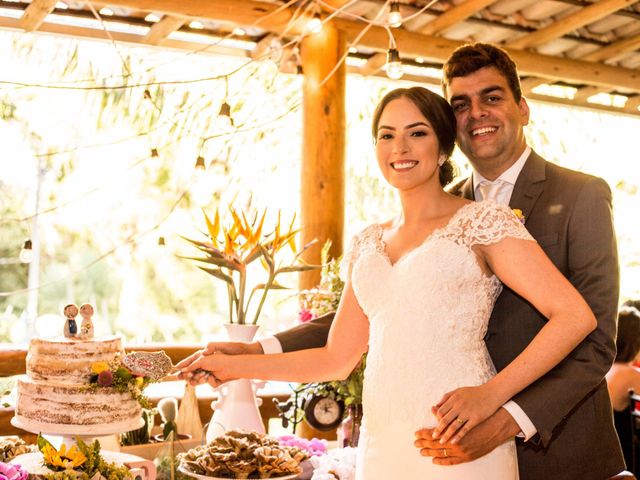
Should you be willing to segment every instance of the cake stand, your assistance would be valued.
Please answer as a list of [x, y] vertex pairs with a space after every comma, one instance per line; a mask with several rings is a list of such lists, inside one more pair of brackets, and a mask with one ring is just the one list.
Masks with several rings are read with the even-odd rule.
[[[14, 416], [11, 420], [12, 425], [23, 430], [43, 435], [58, 449], [62, 443], [68, 447], [77, 443], [77, 438], [87, 443], [99, 440], [101, 448], [101, 454], [107, 461], [125, 465], [130, 469], [134, 480], [156, 480], [156, 469], [153, 462], [136, 456], [119, 452], [119, 444], [116, 434], [141, 428], [144, 424], [142, 417], [133, 422], [123, 422], [97, 426], [65, 425], [27, 420]], [[43, 458], [41, 452], [24, 454], [16, 457], [10, 462], [23, 466], [30, 474], [45, 473], [52, 473], [43, 465]]]

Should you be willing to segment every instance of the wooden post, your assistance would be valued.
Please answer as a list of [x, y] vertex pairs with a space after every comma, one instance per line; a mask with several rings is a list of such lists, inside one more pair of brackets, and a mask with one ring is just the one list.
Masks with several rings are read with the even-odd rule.
[[[320, 32], [306, 37], [301, 44], [301, 55], [304, 78], [303, 85], [303, 155], [301, 173], [301, 240], [304, 245], [316, 238], [319, 242], [306, 252], [305, 261], [319, 265], [321, 249], [327, 239], [332, 240], [331, 257], [342, 254], [344, 217], [345, 167], [345, 96], [346, 68], [344, 63], [325, 81], [342, 57], [346, 48], [345, 35], [327, 22]], [[300, 273], [300, 289], [314, 288], [319, 283], [320, 270]]]

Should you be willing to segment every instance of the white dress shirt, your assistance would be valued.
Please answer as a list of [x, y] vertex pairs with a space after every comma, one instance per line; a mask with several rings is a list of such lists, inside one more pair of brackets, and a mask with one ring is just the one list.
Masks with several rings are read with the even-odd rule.
[[[527, 146], [522, 154], [516, 162], [496, 179], [492, 182], [488, 180], [474, 170], [472, 176], [475, 200], [479, 201], [483, 200], [480, 187], [481, 182], [501, 184], [494, 199], [497, 203], [508, 205], [512, 194], [515, 183], [525, 163], [531, 152], [531, 148]], [[521, 407], [511, 400], [504, 404], [503, 408], [509, 412], [520, 428], [522, 433], [518, 436], [524, 437], [525, 442], [537, 433], [537, 429], [521, 408]], [[263, 338], [258, 340], [265, 354], [274, 354], [283, 352], [282, 347], [277, 338], [272, 336]]]

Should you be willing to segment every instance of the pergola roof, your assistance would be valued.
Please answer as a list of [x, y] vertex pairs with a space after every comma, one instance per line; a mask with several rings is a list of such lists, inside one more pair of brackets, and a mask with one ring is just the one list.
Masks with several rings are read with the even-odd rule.
[[438, 84], [437, 71], [454, 48], [468, 41], [496, 42], [506, 48], [518, 63], [525, 93], [530, 98], [636, 115], [640, 112], [640, 0], [442, 0], [434, 2], [423, 0], [399, 2], [403, 18], [414, 16], [399, 28], [385, 28], [389, 3], [382, 0], [251, 1], [245, 0], [96, 0], [94, 12], [89, 2], [48, 0], [18, 1], [0, 0], [0, 28], [47, 32], [94, 38], [108, 38], [103, 26], [95, 17], [95, 11], [102, 9], [100, 14], [113, 40], [191, 50], [201, 50], [208, 45], [207, 52], [259, 57], [275, 44], [285, 46], [280, 68], [285, 71], [296, 71], [294, 40], [303, 35], [309, 18], [314, 12], [330, 18], [345, 35], [351, 48], [347, 63], [350, 71], [368, 75], [382, 75], [391, 33], [407, 70], [404, 78]]

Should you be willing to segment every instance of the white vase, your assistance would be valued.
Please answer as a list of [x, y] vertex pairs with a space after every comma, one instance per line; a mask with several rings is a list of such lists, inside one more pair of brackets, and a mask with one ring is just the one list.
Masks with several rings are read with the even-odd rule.
[[[265, 433], [265, 429], [259, 409], [262, 401], [256, 397], [256, 391], [265, 383], [246, 379], [241, 379], [225, 383], [216, 389], [219, 395], [219, 399], [211, 403], [214, 412], [206, 433], [206, 441], [209, 442], [229, 430], [234, 429], [241, 429], [247, 431], [256, 431], [260, 433]], [[224, 324], [230, 341], [241, 341], [248, 342], [252, 341], [259, 327], [255, 325]]]

